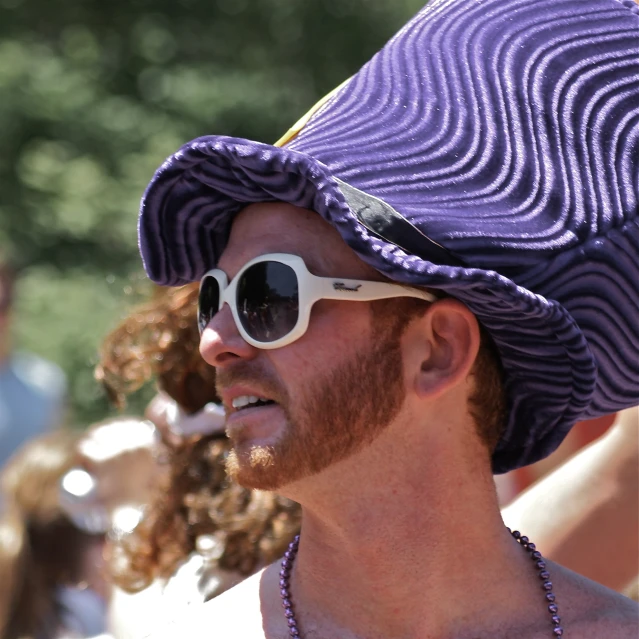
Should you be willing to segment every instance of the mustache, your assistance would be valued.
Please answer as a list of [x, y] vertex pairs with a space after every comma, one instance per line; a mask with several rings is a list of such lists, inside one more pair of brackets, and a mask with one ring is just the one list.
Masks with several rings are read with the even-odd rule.
[[239, 361], [239, 362], [229, 365], [223, 369], [218, 369], [216, 373], [216, 380], [215, 385], [217, 394], [220, 394], [224, 389], [236, 384], [241, 384], [254, 385], [270, 399], [279, 403], [285, 403], [288, 399], [288, 395], [283, 385], [277, 376], [264, 365], [254, 362]]

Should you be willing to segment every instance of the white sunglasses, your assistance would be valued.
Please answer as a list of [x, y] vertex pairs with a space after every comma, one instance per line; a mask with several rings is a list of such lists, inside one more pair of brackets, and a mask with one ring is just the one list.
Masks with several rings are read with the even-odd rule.
[[289, 344], [298, 339], [307, 331], [312, 305], [320, 299], [367, 301], [401, 297], [412, 297], [431, 302], [435, 301], [435, 296], [419, 289], [391, 283], [315, 276], [309, 272], [302, 258], [293, 254], [274, 253], [260, 256], [246, 263], [229, 284], [227, 274], [219, 269], [211, 269], [201, 279], [198, 304], [198, 325], [201, 334], [215, 314], [220, 311], [225, 303], [229, 305], [238, 331], [246, 342], [259, 349], [275, 349]]

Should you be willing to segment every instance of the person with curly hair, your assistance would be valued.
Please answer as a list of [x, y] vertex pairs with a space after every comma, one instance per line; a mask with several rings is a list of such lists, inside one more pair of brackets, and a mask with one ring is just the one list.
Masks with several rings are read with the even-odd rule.
[[68, 515], [61, 502], [60, 483], [76, 462], [76, 449], [81, 433], [62, 429], [31, 440], [12, 456], [0, 476], [0, 635], [1, 639], [83, 639], [101, 634], [105, 631], [107, 589], [103, 569], [104, 531], [89, 531], [78, 524]]
[[[225, 463], [230, 445], [224, 434], [224, 418], [215, 389], [215, 370], [201, 359], [197, 346], [197, 286], [158, 290], [150, 301], [131, 312], [103, 341], [96, 375], [116, 403], [123, 407], [127, 396], [151, 380], [157, 380], [159, 391], [147, 408], [146, 416], [158, 426], [162, 441], [159, 457], [163, 465], [159, 489], [144, 511], [141, 521], [130, 534], [120, 536], [112, 541], [110, 567], [112, 579], [118, 589], [113, 593], [110, 611], [111, 629], [115, 636], [124, 639], [142, 637], [181, 607], [203, 602], [216, 596], [271, 562], [283, 553], [301, 525], [299, 508], [294, 502], [267, 492], [247, 489], [226, 478]], [[156, 611], [151, 615], [140, 614], [141, 609]]]

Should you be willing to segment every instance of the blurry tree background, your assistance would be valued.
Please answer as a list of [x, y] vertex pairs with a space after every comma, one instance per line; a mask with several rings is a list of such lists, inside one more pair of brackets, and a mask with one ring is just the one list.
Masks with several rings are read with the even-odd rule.
[[[139, 198], [156, 167], [184, 142], [201, 134], [218, 133], [273, 142], [318, 99], [357, 70], [423, 4], [422, 0], [69, 0], [0, 0], [0, 255], [9, 255], [21, 270], [14, 328], [17, 345], [57, 362], [69, 377], [73, 423], [82, 426], [112, 411], [92, 375], [100, 339], [130, 307], [149, 292], [136, 249], [136, 221]], [[128, 409], [141, 410], [148, 388]]]

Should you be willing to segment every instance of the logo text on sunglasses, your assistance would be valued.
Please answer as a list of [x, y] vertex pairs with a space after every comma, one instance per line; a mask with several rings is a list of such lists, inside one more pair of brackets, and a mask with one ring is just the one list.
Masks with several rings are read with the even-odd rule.
[[333, 286], [335, 290], [342, 291], [350, 291], [354, 292], [358, 291], [361, 286], [361, 284], [350, 286], [347, 285], [342, 282], [333, 282]]

